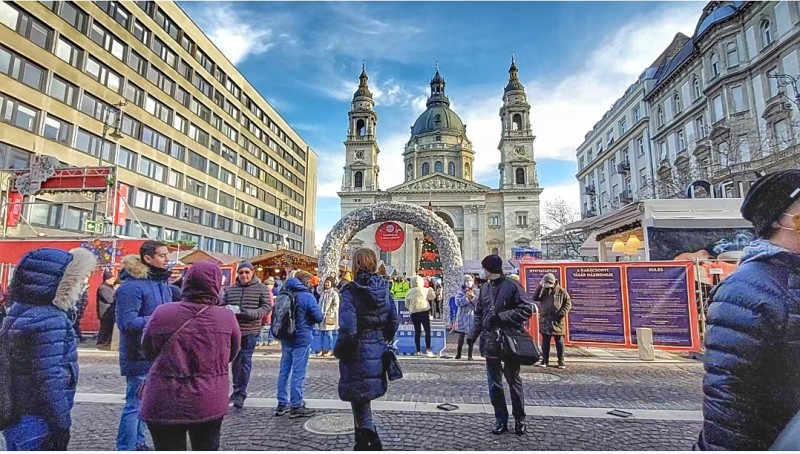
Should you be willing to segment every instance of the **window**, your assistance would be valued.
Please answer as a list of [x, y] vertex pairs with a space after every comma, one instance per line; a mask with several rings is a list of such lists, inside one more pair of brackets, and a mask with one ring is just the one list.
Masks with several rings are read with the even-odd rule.
[[210, 84], [196, 73], [194, 73], [192, 78], [192, 82], [194, 86], [206, 96], [211, 98], [212, 88]]
[[137, 155], [136, 153], [124, 147], [119, 147], [115, 161], [118, 166], [134, 171], [135, 167], [136, 159]]
[[680, 130], [676, 132], [677, 151], [682, 151], [686, 149], [686, 144], [685, 140], [684, 133], [682, 130]]
[[140, 75], [144, 76], [148, 72], [146, 71], [147, 65], [145, 59], [141, 55], [131, 49], [128, 54], [126, 64]]
[[174, 97], [182, 106], [189, 107], [191, 97], [186, 90], [177, 85], [176, 84]]
[[207, 147], [209, 143], [209, 137], [208, 133], [203, 130], [199, 128], [194, 124], [190, 123], [188, 127], [188, 136], [192, 138], [197, 142]]
[[190, 80], [190, 72], [191, 68], [189, 66], [185, 61], [181, 60], [179, 60], [177, 68], [177, 72], [183, 76], [187, 81]]
[[135, 207], [158, 213], [162, 212], [163, 197], [158, 195], [147, 192], [140, 189], [136, 189], [135, 194], [134, 202], [133, 204]]
[[168, 138], [146, 126], [142, 126], [142, 136], [141, 141], [150, 146], [162, 152], [166, 153], [169, 146], [169, 142]]
[[88, 15], [79, 8], [72, 1], [62, 2], [62, 4], [59, 16], [75, 28], [83, 33], [85, 33], [88, 20]]
[[178, 41], [179, 31], [180, 31], [174, 22], [170, 20], [160, 9], [156, 11], [154, 18], [157, 24], [169, 34], [174, 40]]
[[[196, 48], [194, 56], [196, 61], [202, 65], [209, 73], [213, 73], [213, 63], [209, 57], [198, 48]], [[230, 92], [231, 90], [226, 83], [226, 87]]]
[[192, 167], [202, 172], [206, 172], [207, 164], [207, 159], [201, 155], [189, 149], [188, 156], [188, 164]]
[[601, 165], [599, 171], [600, 169], [599, 181], [601, 182], [605, 182], [606, 176], [606, 169], [605, 165]]
[[21, 103], [11, 98], [4, 97], [0, 94], [0, 106], [2, 109], [0, 117], [0, 121], [8, 123], [31, 132], [33, 132], [36, 126], [37, 117], [38, 111], [32, 107]]
[[516, 184], [520, 184], [522, 185], [526, 184], [525, 171], [523, 168], [517, 168], [515, 171], [515, 180]]
[[725, 115], [724, 113], [722, 95], [717, 95], [719, 96], [714, 97], [712, 102], [713, 108], [714, 118], [714, 122], [717, 122], [723, 119]]
[[622, 118], [619, 122], [619, 124], [620, 136], [624, 135], [627, 130], [627, 125], [626, 118]]
[[492, 227], [499, 227], [500, 225], [500, 216], [498, 215], [494, 215], [494, 214], [489, 216], [489, 226]]
[[48, 95], [70, 106], [74, 107], [77, 99], [77, 87], [54, 74], [51, 80], [48, 92]]
[[63, 143], [69, 145], [72, 134], [73, 125], [56, 117], [48, 115], [44, 123], [43, 136], [48, 139]]
[[97, 22], [93, 22], [89, 34], [90, 39], [105, 49], [118, 59], [124, 62], [124, 55], [125, 45], [117, 38], [98, 24]]
[[58, 227], [58, 223], [60, 216], [62, 207], [59, 205], [54, 205], [43, 203], [37, 203], [31, 206], [29, 217], [31, 224], [48, 226], [51, 227]]
[[[180, 214], [179, 207], [179, 202], [170, 199], [166, 199], [164, 205], [164, 214], [171, 217], [177, 218]], [[173, 232], [175, 230], [165, 229], [165, 234], [169, 231]], [[170, 238], [165, 235], [165, 239], [169, 239]]]
[[154, 98], [148, 95], [145, 101], [144, 109], [149, 113], [155, 116], [165, 123], [170, 124], [171, 122], [172, 110]]
[[711, 79], [719, 75], [719, 59], [716, 53], [712, 53], [710, 57], [710, 58]]
[[144, 101], [145, 97], [143, 90], [134, 84], [130, 81], [128, 81], [125, 88], [123, 95], [125, 98], [134, 104], [141, 107], [144, 105]]
[[707, 135], [706, 126], [705, 128], [704, 118], [701, 116], [695, 119], [695, 127], [696, 133], [698, 138], [702, 139], [706, 137]]
[[127, 29], [129, 24], [130, 16], [127, 10], [120, 6], [118, 2], [114, 1], [96, 1], [97, 5], [102, 9], [119, 24], [124, 28]]
[[137, 40], [138, 40], [147, 46], [149, 43], [150, 34], [150, 30], [146, 28], [143, 24], [138, 21], [136, 21], [133, 29], [133, 33]]
[[27, 14], [16, 9], [7, 2], [0, 2], [0, 22], [6, 25], [35, 44], [44, 49], [49, 49], [48, 43], [52, 30], [37, 20]]
[[147, 79], [166, 93], [171, 96], [173, 95], [173, 90], [175, 85], [174, 81], [152, 65], [149, 66], [147, 73]]
[[180, 42], [181, 47], [185, 50], [190, 54], [192, 54], [192, 50], [194, 46], [194, 44], [190, 38], [184, 33], [181, 37]]
[[186, 119], [180, 115], [176, 113], [175, 115], [174, 113], [173, 119], [172, 126], [179, 131], [184, 132], [185, 132], [187, 123]]
[[183, 188], [183, 178], [184, 178], [183, 174], [174, 170], [170, 169], [168, 173], [168, 182], [167, 180], [168, 185], [174, 187], [179, 188]]
[[581, 170], [583, 169], [585, 165], [584, 156], [580, 156], [578, 166], [579, 166], [579, 170]]
[[99, 82], [115, 92], [119, 92], [121, 87], [121, 77], [103, 64], [96, 60], [91, 56], [87, 56], [86, 63], [86, 67], [84, 72]]
[[633, 108], [632, 113], [633, 122], [635, 123], [639, 121], [641, 117], [640, 106], [639, 107], [638, 105]]
[[768, 76], [773, 76], [778, 74], [778, 67], [773, 67], [767, 71], [768, 98], [772, 98], [774, 96], [778, 95], [779, 91], [779, 86], [777, 78], [770, 77]]
[[662, 108], [662, 107], [659, 106], [657, 111], [658, 127], [663, 127], [665, 122], [664, 112]]
[[[230, 139], [234, 141], [237, 141], [238, 137], [238, 131], [232, 126], [226, 122], [225, 122], [223, 126], [222, 133]], [[207, 145], [207, 140], [206, 143]]]
[[773, 40], [770, 20], [766, 19], [761, 22], [759, 29], [760, 29], [761, 37], [763, 43], [763, 47], [767, 47], [771, 44]]
[[638, 139], [637, 137], [637, 147], [639, 156], [644, 156], [645, 154], [644, 140], [643, 137], [639, 137]]
[[141, 123], [129, 116], [123, 116], [121, 123], [121, 131], [133, 138], [138, 139], [140, 134], [141, 127]]
[[737, 46], [735, 42], [731, 42], [726, 45], [727, 68], [731, 68], [736, 66], [739, 64], [738, 51]]
[[0, 72], [1, 72], [22, 83], [40, 91], [44, 80], [44, 70], [40, 67], [17, 55], [1, 47], [0, 48]]
[[422, 164], [422, 176], [428, 175], [430, 172], [430, 167], [429, 163], [426, 162]]
[[731, 87], [731, 94], [732, 108], [734, 113], [739, 112], [746, 110], [746, 107], [744, 95], [744, 90], [743, 86], [739, 85], [737, 86]]
[[233, 209], [235, 205], [235, 198], [231, 195], [223, 191], [220, 191], [218, 197], [218, 204], [229, 208]]
[[455, 163], [451, 162], [449, 162], [448, 165], [448, 175], [452, 175], [455, 176], [455, 172], [456, 166], [455, 168]]
[[192, 97], [190, 104], [190, 110], [202, 119], [209, 123], [211, 122], [211, 114], [209, 108], [207, 107], [196, 99]]
[[110, 160], [112, 147], [114, 145], [108, 141], [103, 142], [101, 137], [88, 132], [78, 127], [76, 135], [75, 148], [83, 152], [93, 156], [98, 157], [102, 148], [102, 156], [104, 160]]
[[775, 139], [778, 150], [784, 150], [788, 148], [791, 144], [790, 130], [788, 125], [787, 120], [783, 119], [778, 121], [773, 124], [773, 131]]
[[59, 37], [56, 42], [54, 51], [55, 55], [72, 66], [80, 69], [80, 62], [83, 51], [74, 44], [60, 36]]
[[518, 214], [517, 217], [517, 226], [523, 228], [527, 227], [528, 226], [527, 219], [527, 215], [525, 214]]
[[681, 113], [682, 109], [680, 95], [676, 93], [673, 97], [673, 109], [675, 114]]
[[659, 158], [660, 160], [664, 160], [668, 158], [668, 151], [666, 141], [662, 140], [659, 143]]
[[700, 99], [701, 95], [701, 87], [700, 82], [698, 77], [694, 77], [692, 84], [693, 90], [693, 94], [694, 100]]
[[149, 177], [149, 178], [160, 182], [164, 182], [165, 168], [163, 165], [159, 164], [154, 161], [147, 158], [143, 156], [140, 156], [138, 162], [137, 169], [137, 173]]
[[86, 220], [90, 218], [90, 211], [76, 208], [68, 206], [65, 211], [63, 222], [63, 228], [69, 230], [82, 231]]
[[226, 81], [225, 86], [228, 91], [236, 98], [239, 99], [241, 95], [241, 92], [239, 88], [229, 77]]
[[172, 142], [169, 153], [172, 157], [182, 162], [184, 161], [186, 148], [181, 144], [176, 142]]
[[169, 65], [172, 67], [175, 67], [177, 60], [176, 54], [171, 50], [157, 37], [153, 37], [152, 42], [150, 47], [153, 52]]
[[443, 163], [440, 161], [436, 161], [434, 165], [434, 172], [438, 172], [442, 173], [443, 171]]
[[19, 16], [19, 12], [16, 8], [12, 6], [7, 2], [0, 2], [0, 22], [15, 31], [17, 26]]
[[199, 181], [187, 176], [185, 179], [186, 183], [186, 191], [194, 195], [201, 197], [205, 197], [205, 184]]

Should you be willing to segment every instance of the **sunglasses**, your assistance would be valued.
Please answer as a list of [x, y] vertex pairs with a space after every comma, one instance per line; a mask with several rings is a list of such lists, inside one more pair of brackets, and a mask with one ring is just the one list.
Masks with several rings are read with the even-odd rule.
[[236, 273], [239, 274], [251, 274], [251, 270], [247, 269], [243, 269], [245, 270], [240, 270]]
[[800, 232], [800, 214], [796, 214], [784, 213], [781, 215], [787, 217], [791, 218], [794, 226], [794, 230]]

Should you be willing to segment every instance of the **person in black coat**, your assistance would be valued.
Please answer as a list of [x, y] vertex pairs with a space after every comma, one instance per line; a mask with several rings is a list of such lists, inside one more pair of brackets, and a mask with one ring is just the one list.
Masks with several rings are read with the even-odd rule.
[[492, 433], [499, 435], [507, 431], [508, 413], [502, 382], [503, 374], [510, 389], [516, 434], [521, 435], [526, 432], [525, 423], [524, 396], [520, 372], [521, 365], [516, 360], [503, 360], [501, 353], [500, 330], [522, 330], [523, 323], [529, 320], [533, 313], [532, 303], [526, 300], [524, 292], [519, 284], [504, 277], [502, 273], [502, 259], [496, 255], [489, 255], [482, 260], [481, 278], [489, 280], [481, 287], [475, 315], [474, 325], [467, 339], [470, 348], [480, 336], [480, 351], [486, 362], [490, 400], [494, 408], [496, 420]]
[[388, 387], [387, 377], [383, 367], [383, 355], [394, 338], [399, 323], [399, 319], [394, 301], [391, 296], [389, 283], [375, 273], [379, 261], [373, 250], [362, 248], [353, 253], [353, 266], [356, 274], [353, 282], [348, 283], [342, 288], [339, 319], [340, 325], [339, 336], [334, 349], [334, 355], [340, 360], [338, 393], [342, 400], [351, 403], [354, 420], [356, 442], [354, 450], [382, 450], [382, 444], [372, 419], [371, 402], [385, 394]]
[[103, 272], [103, 282], [98, 288], [96, 295], [97, 316], [100, 323], [96, 344], [98, 348], [109, 347], [111, 340], [113, 331], [114, 317], [113, 311], [114, 307], [114, 289], [113, 285], [116, 280], [112, 271], [108, 270]]
[[701, 450], [768, 450], [800, 409], [800, 170], [794, 169], [763, 176], [753, 184], [741, 207], [742, 216], [752, 223], [758, 238], [746, 248], [738, 269], [713, 289], [708, 314], [706, 341], [703, 411], [704, 423], [695, 448]]

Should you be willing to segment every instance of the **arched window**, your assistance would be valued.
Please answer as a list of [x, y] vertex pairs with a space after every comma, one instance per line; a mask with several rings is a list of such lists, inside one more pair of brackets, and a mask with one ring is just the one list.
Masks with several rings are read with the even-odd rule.
[[693, 91], [694, 99], [696, 100], [700, 98], [701, 94], [701, 89], [700, 82], [698, 77], [693, 78]]
[[738, 50], [735, 42], [731, 42], [726, 45], [727, 66], [729, 68], [737, 66], [739, 63], [738, 54]]
[[772, 43], [771, 23], [768, 19], [764, 19], [760, 25], [761, 36], [765, 47]]
[[512, 119], [512, 130], [514, 131], [521, 130], [522, 128], [522, 118], [520, 114], [514, 114], [513, 118]]
[[449, 162], [448, 165], [448, 174], [454, 176], [455, 176], [456, 171], [455, 173], [456, 166], [455, 168], [455, 163], [451, 162]]
[[426, 162], [422, 164], [422, 175], [424, 176], [429, 174], [430, 172], [430, 167], [429, 163]]
[[464, 178], [466, 179], [470, 179], [471, 177], [471, 168], [469, 163], [465, 163], [464, 168]]
[[436, 114], [434, 117], [434, 122], [438, 128], [439, 124], [440, 126], [441, 120], [441, 116], [440, 114]]
[[676, 93], [673, 97], [673, 105], [674, 111], [676, 114], [682, 111], [681, 104], [680, 95]]
[[494, 247], [496, 248], [492, 248], [492, 255], [499, 255], [499, 252], [498, 248]]
[[354, 175], [354, 187], [358, 188], [362, 188], [363, 186], [363, 175], [362, 171], [356, 171]]
[[443, 163], [440, 161], [436, 161], [434, 165], [434, 172], [438, 172], [442, 173], [443, 171]]
[[525, 172], [523, 168], [517, 168], [515, 171], [515, 178], [516, 184], [520, 184], [524, 185], [525, 183]]
[[660, 127], [664, 126], [665, 120], [664, 113], [662, 107], [659, 106], [657, 112], [658, 126]]
[[711, 73], [712, 78], [718, 76], [719, 74], [719, 59], [716, 53], [712, 53], [710, 57]]
[[359, 137], [362, 137], [366, 135], [366, 131], [365, 122], [363, 119], [359, 119], [358, 121], [357, 119], [356, 127], [357, 133]]

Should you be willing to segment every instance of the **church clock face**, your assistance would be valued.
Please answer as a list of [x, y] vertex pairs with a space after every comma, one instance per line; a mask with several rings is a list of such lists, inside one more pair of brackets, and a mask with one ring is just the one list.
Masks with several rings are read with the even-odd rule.
[[364, 158], [364, 151], [362, 150], [357, 150], [355, 153], [355, 158], [359, 160], [363, 160]]
[[520, 157], [524, 156], [525, 152], [525, 151], [524, 147], [519, 146], [514, 148], [514, 153], [515, 155]]

